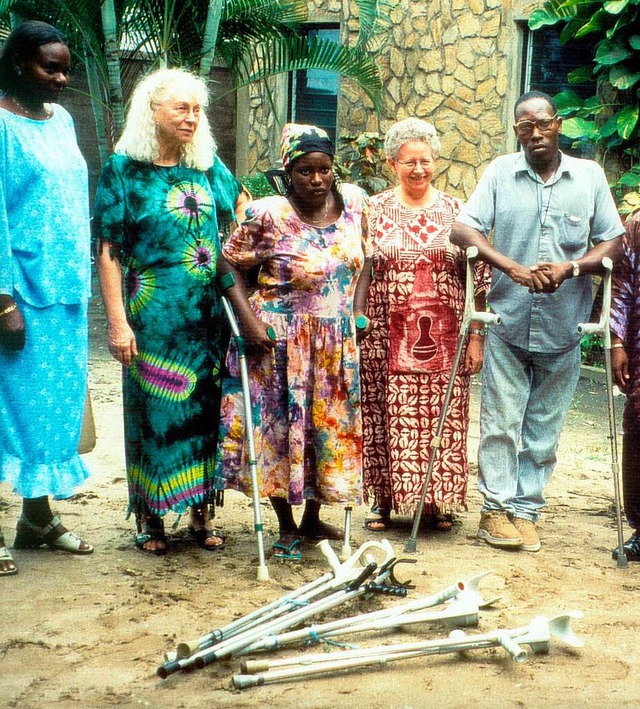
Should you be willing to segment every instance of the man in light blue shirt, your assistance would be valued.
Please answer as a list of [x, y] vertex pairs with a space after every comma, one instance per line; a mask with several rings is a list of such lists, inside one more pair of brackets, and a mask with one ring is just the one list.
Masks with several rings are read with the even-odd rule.
[[616, 259], [624, 231], [602, 169], [595, 162], [566, 156], [557, 149], [562, 121], [550, 96], [536, 91], [524, 94], [516, 101], [514, 130], [523, 152], [498, 157], [489, 165], [453, 227], [451, 241], [461, 247], [478, 246], [479, 256], [493, 266], [493, 281], [487, 300], [492, 310], [501, 316], [501, 324], [490, 329], [486, 344], [481, 408], [478, 487], [484, 498], [478, 537], [493, 546], [538, 551], [541, 546], [536, 524], [545, 501], [544, 492], [555, 464], [559, 436], [579, 377], [580, 353], [577, 325], [589, 318], [592, 291], [590, 274], [600, 272], [602, 257]]

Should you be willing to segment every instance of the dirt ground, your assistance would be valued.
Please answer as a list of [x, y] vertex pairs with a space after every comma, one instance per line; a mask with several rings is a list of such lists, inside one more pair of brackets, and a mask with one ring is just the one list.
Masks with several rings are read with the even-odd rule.
[[[585, 615], [572, 626], [585, 645], [578, 651], [552, 639], [549, 655], [530, 655], [518, 665], [501, 649], [483, 649], [459, 655], [430, 656], [391, 663], [384, 667], [240, 690], [232, 689], [231, 677], [239, 671], [239, 659], [226, 660], [191, 674], [180, 673], [163, 680], [154, 673], [167, 650], [249, 612], [324, 574], [329, 569], [318, 548], [305, 546], [305, 561], [298, 566], [268, 558], [270, 581], [256, 582], [257, 555], [251, 506], [243, 496], [229, 493], [216, 522], [229, 535], [226, 549], [218, 554], [201, 551], [186, 537], [184, 520], [174, 532], [168, 557], [150, 557], [133, 550], [133, 523], [124, 519], [126, 501], [119, 369], [106, 352], [101, 321], [93, 321], [90, 381], [98, 432], [97, 448], [85, 458], [94, 475], [76, 498], [56, 504], [65, 522], [97, 547], [94, 555], [82, 558], [45, 550], [15, 552], [20, 574], [3, 580], [0, 608], [0, 706], [25, 708], [55, 707], [260, 707], [404, 709], [441, 705], [452, 707], [637, 707], [640, 663], [637, 647], [640, 619], [633, 600], [640, 589], [640, 563], [619, 570], [609, 554], [617, 539], [613, 511], [606, 401], [602, 382], [582, 379], [562, 437], [558, 465], [548, 492], [548, 508], [539, 526], [544, 548], [538, 553], [495, 551], [475, 539], [480, 501], [471, 475], [468, 511], [451, 533], [425, 532], [419, 535], [415, 566], [400, 567], [397, 576], [415, 581], [407, 600], [424, 596], [482, 571], [494, 572], [482, 584], [483, 596], [501, 596], [495, 608], [481, 612], [477, 633], [526, 626], [537, 615], [551, 616], [574, 609]], [[360, 636], [354, 641], [364, 645], [446, 636], [449, 629], [426, 625], [420, 632]], [[5, 486], [0, 491], [0, 520], [11, 545], [21, 502]], [[378, 597], [360, 600], [326, 615], [325, 619], [381, 608], [401, 601]], [[411, 527], [407, 518], [386, 535], [400, 558]], [[364, 507], [354, 510], [352, 548], [377, 535], [363, 531]], [[470, 456], [476, 460], [479, 384], [474, 385]], [[275, 519], [267, 505], [262, 507], [268, 545], [275, 539]], [[341, 510], [327, 510], [325, 519], [341, 524]], [[296, 650], [274, 652], [269, 657], [286, 657]]]

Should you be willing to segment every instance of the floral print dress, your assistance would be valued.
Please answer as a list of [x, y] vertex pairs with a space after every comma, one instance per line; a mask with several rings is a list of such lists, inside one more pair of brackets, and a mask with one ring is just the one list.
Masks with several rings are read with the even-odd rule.
[[[462, 205], [458, 200], [440, 191], [430, 207], [410, 209], [401, 204], [392, 189], [370, 198], [370, 227], [374, 267], [367, 308], [374, 329], [361, 345], [364, 442], [364, 483], [366, 499], [400, 515], [413, 515], [419, 501], [456, 349], [465, 296], [465, 262], [460, 250], [449, 241], [451, 227]], [[470, 378], [459, 369], [456, 376], [438, 455], [425, 501], [425, 514], [446, 514], [465, 509], [468, 478], [467, 443]], [[481, 262], [476, 262], [476, 294], [489, 288], [489, 269]]]
[[97, 189], [95, 211], [95, 238], [112, 243], [121, 250], [127, 318], [136, 338], [138, 354], [123, 375], [126, 465], [131, 511], [163, 515], [170, 510], [181, 514], [189, 507], [214, 501], [214, 469], [219, 410], [221, 367], [224, 355], [226, 324], [215, 288], [216, 264], [220, 249], [217, 214], [231, 215], [240, 186], [218, 158], [208, 173], [184, 167], [163, 168], [115, 154], [107, 161]]
[[[315, 227], [301, 221], [286, 197], [268, 197], [254, 202], [247, 210], [246, 219], [222, 248], [225, 259], [244, 272], [259, 265], [258, 286], [250, 300], [257, 316], [275, 330], [278, 342], [269, 353], [248, 352], [254, 435], [262, 495], [284, 498], [293, 505], [310, 498], [324, 504], [358, 504], [361, 496], [361, 460], [362, 448], [359, 367], [353, 315], [353, 297], [366, 252], [366, 195], [355, 185], [342, 185], [344, 208], [336, 223], [326, 227]], [[218, 475], [220, 486], [251, 493], [251, 484], [245, 438], [242, 394], [239, 379], [237, 355], [232, 343], [228, 359], [229, 377], [223, 387]]]

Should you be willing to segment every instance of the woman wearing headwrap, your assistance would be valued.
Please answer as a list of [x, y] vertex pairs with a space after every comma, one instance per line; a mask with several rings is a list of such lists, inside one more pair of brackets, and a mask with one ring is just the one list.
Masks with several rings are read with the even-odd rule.
[[[360, 396], [355, 317], [364, 312], [370, 269], [367, 265], [367, 201], [365, 193], [354, 185], [337, 186], [333, 171], [333, 145], [325, 132], [313, 126], [287, 124], [283, 129], [281, 151], [287, 195], [263, 198], [250, 205], [243, 223], [224, 246], [219, 271], [233, 274], [236, 282], [228, 291], [249, 349], [249, 361], [255, 435], [262, 496], [269, 496], [279, 521], [279, 538], [273, 546], [277, 558], [300, 559], [302, 539], [340, 538], [340, 531], [319, 520], [320, 505], [351, 505], [359, 503], [361, 492], [361, 435]], [[236, 353], [232, 347], [227, 361], [231, 375], [223, 392], [218, 470], [222, 486], [250, 493], [251, 485], [244, 439], [244, 423]], [[259, 266], [257, 290], [248, 298], [242, 273]], [[291, 505], [306, 503], [299, 527], [295, 521]]]

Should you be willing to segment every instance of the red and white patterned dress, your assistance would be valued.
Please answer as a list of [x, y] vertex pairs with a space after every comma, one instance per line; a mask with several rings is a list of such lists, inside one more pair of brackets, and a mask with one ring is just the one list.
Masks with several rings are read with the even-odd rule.
[[[439, 191], [429, 207], [415, 209], [404, 207], [392, 189], [370, 198], [370, 234], [373, 248], [374, 274], [369, 293], [367, 311], [374, 329], [361, 345], [362, 408], [364, 441], [363, 460], [365, 499], [402, 515], [413, 515], [418, 504], [429, 459], [432, 437], [435, 432], [456, 349], [465, 296], [465, 260], [459, 249], [449, 241], [451, 227], [461, 207], [459, 200]], [[465, 509], [468, 475], [467, 440], [470, 381], [459, 367], [443, 431], [440, 451], [434, 468], [424, 510], [425, 514], [445, 514]], [[475, 277], [476, 293], [488, 290], [490, 273], [487, 267], [478, 261]]]

